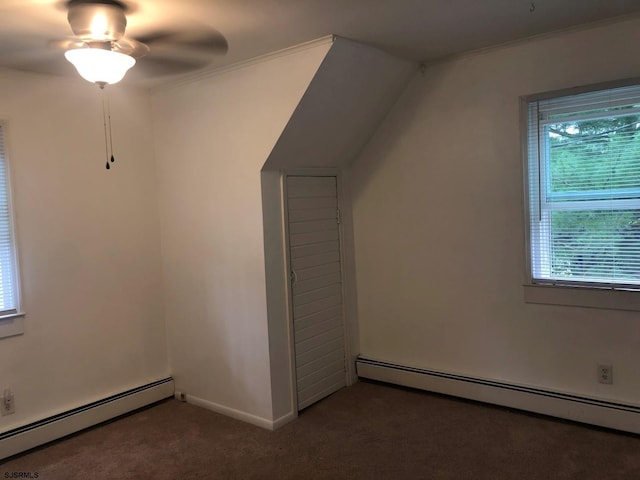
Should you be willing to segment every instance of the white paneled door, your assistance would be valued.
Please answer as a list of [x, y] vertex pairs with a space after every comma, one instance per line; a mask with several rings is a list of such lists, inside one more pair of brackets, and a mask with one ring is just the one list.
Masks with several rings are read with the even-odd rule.
[[302, 409], [340, 389], [346, 385], [345, 358], [345, 334], [343, 318], [339, 221], [340, 217], [337, 198], [337, 181], [335, 176], [287, 176], [288, 219], [295, 354], [298, 409]]

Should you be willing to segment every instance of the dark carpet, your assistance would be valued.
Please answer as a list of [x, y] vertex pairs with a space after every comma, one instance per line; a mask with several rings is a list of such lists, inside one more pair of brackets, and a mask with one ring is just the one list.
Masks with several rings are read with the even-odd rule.
[[374, 383], [362, 382], [342, 390], [302, 412], [298, 419], [273, 433], [176, 400], [169, 400], [10, 459], [0, 466], [0, 479], [15, 478], [15, 473], [30, 473], [31, 477], [45, 480], [62, 479], [440, 479], [510, 479], [640, 479], [640, 437], [552, 419], [467, 401]]

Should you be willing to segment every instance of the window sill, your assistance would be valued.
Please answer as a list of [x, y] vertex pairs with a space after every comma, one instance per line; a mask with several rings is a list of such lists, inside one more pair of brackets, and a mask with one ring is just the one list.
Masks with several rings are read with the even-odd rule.
[[605, 309], [635, 311], [640, 311], [640, 291], [603, 289], [601, 288], [530, 284], [524, 284], [524, 299], [526, 303], [570, 306]]
[[15, 313], [3, 316], [0, 317], [0, 339], [3, 338], [15, 336], [20, 335], [24, 333], [24, 318], [26, 314], [24, 312]]

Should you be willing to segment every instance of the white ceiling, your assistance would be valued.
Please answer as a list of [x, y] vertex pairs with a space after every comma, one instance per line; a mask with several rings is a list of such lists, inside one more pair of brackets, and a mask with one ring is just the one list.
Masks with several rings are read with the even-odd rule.
[[[499, 0], [140, 0], [124, 1], [131, 6], [128, 20], [127, 35], [139, 36], [154, 30], [177, 26], [204, 24], [217, 30], [226, 37], [229, 47], [227, 55], [213, 58], [209, 68], [225, 66], [331, 34], [335, 34], [372, 45], [409, 59], [428, 62], [446, 56], [573, 26], [640, 12], [640, 0]], [[41, 70], [70, 74], [75, 74], [61, 59], [63, 54], [46, 46], [47, 39], [61, 39], [71, 34], [66, 18], [63, 0], [0, 0], [0, 66], [18, 66], [34, 70], [33, 64], [52, 65]]]

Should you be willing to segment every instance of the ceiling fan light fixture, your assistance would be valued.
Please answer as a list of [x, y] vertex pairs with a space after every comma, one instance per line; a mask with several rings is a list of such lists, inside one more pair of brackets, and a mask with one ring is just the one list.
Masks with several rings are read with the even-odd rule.
[[86, 80], [93, 83], [102, 84], [113, 84], [122, 80], [129, 69], [134, 66], [136, 62], [134, 58], [128, 55], [119, 52], [97, 48], [79, 48], [69, 50], [65, 52], [65, 57], [76, 69], [81, 76]]
[[96, 0], [91, 2], [75, 0], [70, 2], [67, 18], [74, 35], [84, 40], [91, 40], [114, 41], [119, 39], [124, 35], [127, 23], [126, 17], [122, 6], [115, 2], [109, 2], [105, 0], [100, 1]]

